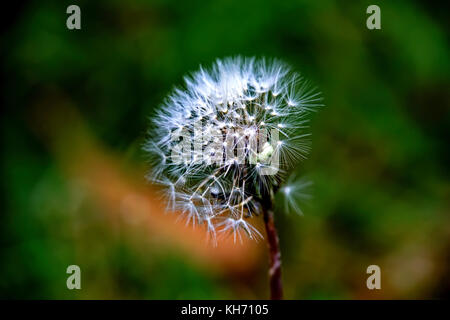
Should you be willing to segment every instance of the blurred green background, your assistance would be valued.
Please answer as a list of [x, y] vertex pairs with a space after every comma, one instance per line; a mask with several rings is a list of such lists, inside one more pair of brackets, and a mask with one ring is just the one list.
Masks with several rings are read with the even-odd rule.
[[[310, 157], [299, 168], [313, 181], [312, 200], [303, 206], [304, 216], [278, 214], [275, 219], [280, 231], [286, 299], [336, 299], [441, 298], [450, 296], [450, 137], [448, 11], [437, 3], [410, 1], [376, 1], [381, 9], [381, 30], [366, 29], [366, 9], [373, 1], [274, 1], [252, 0], [176, 1], [27, 1], [10, 14], [7, 27], [2, 33], [2, 66], [5, 73], [2, 96], [7, 107], [1, 118], [3, 150], [1, 170], [4, 202], [0, 223], [0, 297], [34, 299], [177, 299], [268, 298], [267, 263], [263, 243], [222, 246], [198, 255], [197, 240], [186, 246], [179, 232], [170, 229], [171, 222], [143, 229], [141, 220], [132, 220], [137, 205], [153, 195], [144, 181], [147, 166], [140, 148], [148, 128], [148, 118], [173, 86], [182, 84], [182, 76], [221, 57], [232, 55], [278, 57], [321, 88], [326, 106], [312, 120], [313, 148]], [[366, 267], [372, 264], [381, 266], [383, 289], [371, 291], [366, 288]], [[66, 289], [66, 268], [75, 263], [82, 269], [82, 290]], [[81, 7], [82, 30], [66, 29], [66, 7], [73, 3]], [[220, 253], [220, 260], [209, 255], [212, 251]], [[238, 263], [227, 264], [229, 254]], [[199, 249], [207, 245], [199, 241]]]

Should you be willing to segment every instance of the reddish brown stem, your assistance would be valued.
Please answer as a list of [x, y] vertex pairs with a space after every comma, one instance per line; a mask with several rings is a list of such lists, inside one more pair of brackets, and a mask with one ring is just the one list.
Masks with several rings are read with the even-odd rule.
[[272, 209], [267, 209], [267, 207], [264, 211], [264, 219], [267, 236], [267, 240], [269, 251], [269, 275], [271, 298], [273, 300], [279, 300], [283, 299], [283, 291], [281, 273], [281, 254], [279, 246], [279, 240], [276, 227], [275, 227]]

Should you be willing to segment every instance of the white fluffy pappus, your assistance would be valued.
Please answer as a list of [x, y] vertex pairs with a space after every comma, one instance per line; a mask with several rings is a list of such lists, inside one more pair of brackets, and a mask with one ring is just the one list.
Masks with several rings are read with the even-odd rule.
[[295, 196], [297, 192], [290, 192], [289, 186], [283, 184], [292, 168], [296, 166], [301, 159], [305, 158], [310, 149], [309, 136], [307, 131], [308, 114], [321, 105], [321, 94], [299, 75], [292, 72], [288, 66], [277, 60], [234, 57], [216, 61], [210, 69], [201, 68], [185, 79], [185, 87], [173, 89], [153, 118], [148, 139], [143, 149], [150, 155], [151, 169], [147, 179], [163, 186], [169, 210], [181, 213], [188, 223], [204, 225], [215, 240], [217, 232], [233, 233], [235, 239], [242, 240], [242, 233], [253, 239], [263, 238], [261, 234], [249, 221], [259, 213], [262, 199], [272, 197], [277, 191], [282, 192], [290, 208], [301, 212], [293, 200], [289, 200], [290, 195]]

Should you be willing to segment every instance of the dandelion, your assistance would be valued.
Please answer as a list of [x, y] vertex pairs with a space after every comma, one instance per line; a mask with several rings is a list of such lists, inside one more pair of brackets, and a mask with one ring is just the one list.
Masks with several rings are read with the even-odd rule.
[[217, 241], [218, 234], [231, 234], [235, 241], [241, 241], [244, 235], [256, 241], [264, 237], [252, 224], [252, 220], [262, 215], [264, 219], [270, 254], [270, 281], [272, 298], [282, 298], [281, 271], [281, 260], [277, 233], [274, 223], [273, 214], [275, 194], [282, 192], [285, 207], [301, 212], [294, 197], [298, 196], [304, 182], [296, 183], [287, 177], [309, 151], [308, 115], [321, 105], [321, 96], [311, 85], [282, 62], [275, 60], [235, 57], [216, 61], [210, 70], [201, 67], [198, 71], [185, 78], [185, 87], [174, 89], [152, 119], [152, 129], [149, 133], [149, 140], [144, 147], [150, 156], [152, 170], [148, 176], [149, 180], [162, 186], [165, 192], [169, 210], [179, 212], [187, 222], [196, 225], [204, 225], [211, 239]]

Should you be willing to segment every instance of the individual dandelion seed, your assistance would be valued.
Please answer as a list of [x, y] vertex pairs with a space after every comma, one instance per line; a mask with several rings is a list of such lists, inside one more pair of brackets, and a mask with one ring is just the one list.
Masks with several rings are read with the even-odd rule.
[[149, 139], [144, 148], [150, 156], [152, 170], [147, 179], [164, 187], [169, 210], [178, 212], [188, 223], [204, 225], [213, 240], [217, 241], [217, 234], [232, 234], [235, 241], [242, 241], [243, 235], [255, 240], [263, 238], [262, 234], [251, 224], [261, 213], [265, 223], [270, 261], [269, 275], [272, 298], [282, 298], [281, 271], [281, 260], [277, 233], [273, 219], [274, 198], [277, 192], [282, 192], [286, 206], [300, 212], [295, 197], [299, 195], [300, 186], [290, 179], [284, 184], [291, 170], [306, 156], [310, 149], [308, 127], [308, 115], [321, 105], [321, 94], [301, 77], [280, 61], [250, 58], [234, 57], [216, 61], [210, 70], [202, 68], [185, 79], [185, 87], [174, 89], [152, 119], [152, 128], [149, 132]]
[[292, 173], [289, 177], [283, 184], [283, 185], [277, 193], [276, 196], [276, 203], [280, 209], [287, 213], [295, 213], [303, 216], [303, 212], [301, 208], [301, 203], [307, 201], [311, 199], [310, 190], [313, 182], [303, 177], [299, 177], [298, 173]]

